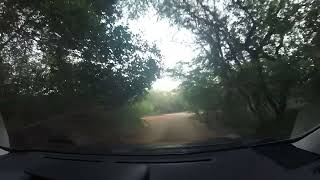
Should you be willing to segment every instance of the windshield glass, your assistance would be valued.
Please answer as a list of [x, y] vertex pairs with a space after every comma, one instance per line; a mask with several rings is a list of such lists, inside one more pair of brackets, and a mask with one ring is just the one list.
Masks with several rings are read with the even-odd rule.
[[269, 0], [263, 1], [241, 0], [122, 0], [0, 0], [0, 129], [2, 134], [7, 130], [10, 142], [1, 141], [1, 146], [24, 150], [35, 149], [54, 151], [87, 151], [98, 153], [106, 149], [119, 149], [134, 145], [146, 147], [158, 146], [169, 147], [178, 147], [189, 144], [197, 144], [198, 149], [205, 144], [232, 144], [233, 140], [280, 140], [299, 136], [319, 124], [320, 108], [320, 0]]

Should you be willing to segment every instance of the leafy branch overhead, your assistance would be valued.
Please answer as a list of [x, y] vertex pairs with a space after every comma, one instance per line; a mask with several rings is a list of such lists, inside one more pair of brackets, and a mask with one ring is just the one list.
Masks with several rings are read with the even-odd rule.
[[[305, 1], [283, 0], [254, 1], [248, 0], [230, 0], [226, 1], [214, 0], [162, 0], [151, 3], [163, 17], [170, 18], [173, 24], [177, 24], [192, 31], [197, 36], [197, 43], [201, 52], [192, 65], [194, 69], [183, 75], [177, 71], [173, 73], [185, 79], [182, 85], [188, 95], [196, 95], [190, 92], [194, 87], [196, 92], [208, 89], [202, 94], [208, 97], [212, 94], [221, 95], [222, 101], [215, 97], [215, 101], [224, 102], [226, 97], [235, 96], [245, 104], [260, 120], [267, 119], [283, 119], [290, 99], [301, 95], [306, 98], [307, 93], [303, 94], [311, 82], [318, 82], [319, 76], [319, 49], [320, 5], [318, 0]], [[215, 103], [205, 103], [206, 109], [210, 108], [208, 104], [214, 108]], [[206, 98], [212, 102], [214, 99]]]
[[5, 0], [0, 3], [0, 84], [2, 96], [6, 97], [23, 96], [46, 96], [51, 95], [67, 97], [82, 97], [113, 106], [122, 104], [143, 95], [160, 73], [160, 63], [161, 57], [159, 51], [155, 46], [141, 40], [139, 36], [132, 34], [126, 26], [121, 25], [116, 21], [121, 17], [121, 13], [116, 6], [116, 1], [92, 0], [38, 0], [34, 1], [28, 0]]

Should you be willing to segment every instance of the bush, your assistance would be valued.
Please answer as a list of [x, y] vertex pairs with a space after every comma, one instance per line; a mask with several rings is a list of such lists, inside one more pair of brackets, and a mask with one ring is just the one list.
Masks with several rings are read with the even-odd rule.
[[137, 111], [141, 112], [143, 116], [144, 115], [151, 115], [162, 114], [178, 112], [186, 111], [188, 108], [187, 104], [181, 93], [178, 91], [165, 92], [163, 91], [150, 91], [148, 95], [143, 99], [139, 102], [135, 104]]
[[118, 127], [122, 133], [130, 133], [134, 132], [142, 126], [142, 118], [141, 120], [142, 115], [148, 111], [147, 107], [145, 106], [134, 104], [128, 104], [130, 105], [125, 105], [112, 111], [111, 115], [111, 119], [115, 121], [118, 126]]

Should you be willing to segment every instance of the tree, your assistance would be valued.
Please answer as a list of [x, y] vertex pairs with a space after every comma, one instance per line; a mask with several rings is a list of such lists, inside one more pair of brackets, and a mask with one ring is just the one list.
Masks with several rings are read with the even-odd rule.
[[46, 119], [55, 115], [80, 109], [102, 106], [108, 109], [118, 109], [125, 104], [133, 102], [145, 94], [159, 75], [161, 68], [160, 64], [161, 58], [160, 53], [156, 46], [143, 41], [139, 36], [131, 33], [127, 27], [117, 22], [122, 16], [115, 0], [108, 1], [98, 0], [4, 0], [0, 2], [0, 110], [6, 120], [16, 121], [22, 126], [28, 123]]
[[173, 22], [191, 30], [197, 37], [197, 43], [201, 50], [200, 57], [193, 63], [202, 70], [196, 76], [201, 76], [205, 73], [216, 79], [214, 83], [226, 92], [235, 92], [244, 99], [249, 109], [261, 121], [284, 119], [288, 99], [295, 96], [314, 76], [319, 70], [319, 55], [314, 51], [319, 49], [319, 1], [314, 0], [306, 1], [274, 0], [263, 1], [241, 0], [220, 1], [216, 0], [172, 0], [154, 1], [155, 6], [163, 16], [171, 18]]
[[154, 46], [142, 41], [138, 36], [130, 33], [127, 27], [116, 23], [121, 16], [121, 12], [116, 7], [116, 1], [88, 0], [54, 0], [39, 0], [35, 1], [15, 0], [5, 0], [0, 3], [0, 85], [3, 95], [1, 99], [18, 96], [46, 96], [51, 95], [65, 97], [80, 97], [91, 99], [95, 102], [102, 102], [108, 106], [117, 106], [134, 99], [144, 94], [154, 80], [158, 77], [160, 70], [160, 55], [158, 49]]

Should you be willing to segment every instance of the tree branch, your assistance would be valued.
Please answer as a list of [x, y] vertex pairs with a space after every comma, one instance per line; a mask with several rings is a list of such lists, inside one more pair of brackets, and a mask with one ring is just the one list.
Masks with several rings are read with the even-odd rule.
[[27, 15], [26, 19], [22, 25], [17, 29], [13, 33], [6, 41], [0, 44], [0, 53], [6, 45], [12, 40], [22, 31], [24, 27], [28, 25], [28, 24], [31, 20], [31, 17], [35, 14], [35, 10], [34, 10], [29, 14]]

